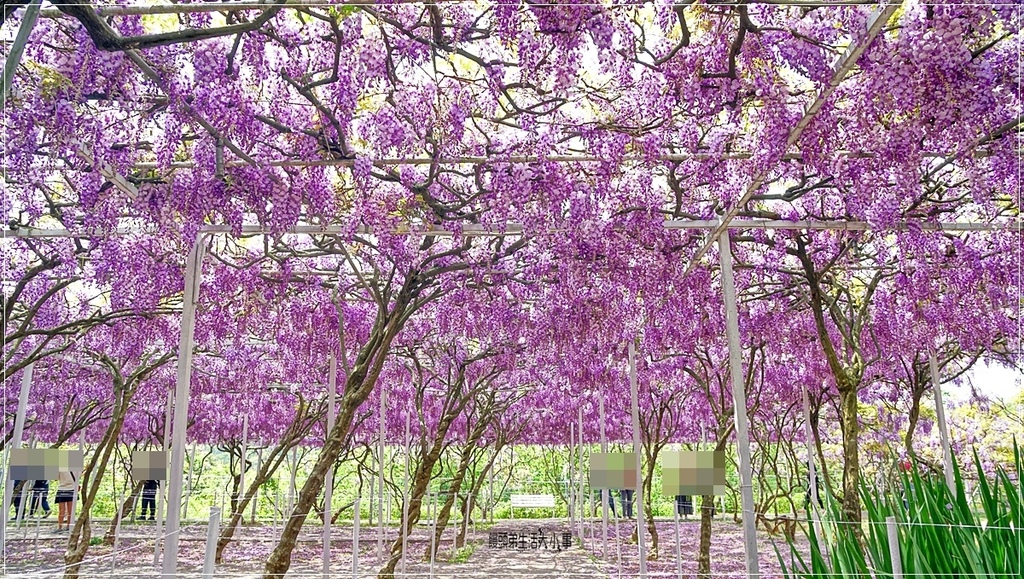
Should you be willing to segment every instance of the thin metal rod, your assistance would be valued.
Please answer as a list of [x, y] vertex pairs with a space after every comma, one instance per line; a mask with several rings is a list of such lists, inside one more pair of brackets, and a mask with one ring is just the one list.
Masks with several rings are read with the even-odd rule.
[[628, 344], [628, 355], [629, 377], [631, 392], [633, 443], [635, 456], [635, 464], [637, 480], [637, 487], [634, 494], [634, 501], [636, 513], [639, 560], [640, 564], [639, 575], [641, 579], [645, 579], [647, 575], [647, 564], [646, 541], [645, 517], [641, 460], [642, 449], [641, 440], [641, 427], [639, 415], [639, 405], [638, 384], [636, 368], [636, 357], [634, 340], [630, 340]]
[[956, 494], [956, 487], [953, 469], [953, 460], [942, 392], [941, 381], [936, 352], [932, 348], [929, 353], [929, 364], [931, 377], [935, 398], [937, 421], [939, 428], [941, 445], [942, 445], [944, 473], [946, 482], [952, 496], [955, 500]]
[[[328, 470], [325, 482], [324, 513], [324, 521], [322, 539], [322, 575], [324, 579], [330, 579], [330, 549], [333, 511], [332, 504], [334, 485], [334, 468]], [[335, 414], [337, 369], [336, 358], [332, 353], [329, 359], [328, 398], [327, 421], [326, 434], [333, 430], [336, 418]]]
[[41, 0], [31, 0], [19, 27], [17, 34], [6, 59], [3, 71], [2, 84], [0, 88], [0, 110], [5, 110], [6, 101], [16, 71], [19, 65], [30, 35], [40, 13]]
[[752, 484], [751, 456], [742, 360], [735, 281], [733, 276], [731, 251], [728, 234], [719, 236], [719, 251], [722, 273], [722, 283], [724, 296], [731, 382], [734, 408], [734, 415], [739, 461], [742, 508], [742, 519], [746, 570], [748, 579], [759, 579], [759, 569], [757, 539]]
[[[158, 492], [158, 498], [156, 506], [156, 522], [155, 529], [156, 533], [153, 563], [154, 567], [158, 567], [160, 563], [163, 527], [165, 494], [167, 490], [167, 481], [163, 479], [159, 481]], [[165, 407], [165, 420], [163, 432], [163, 449], [165, 465], [167, 460], [167, 454], [169, 449], [173, 406], [173, 391], [169, 390], [167, 396]]]
[[408, 520], [410, 515], [410, 496], [409, 489], [410, 467], [411, 442], [410, 419], [410, 415], [407, 411], [405, 423], [405, 458], [403, 484], [403, 512], [401, 532], [402, 550], [400, 559], [402, 576], [406, 578], [406, 557], [408, 546], [408, 533], [410, 525]]
[[[602, 518], [602, 539], [603, 543], [602, 552], [602, 557], [607, 561], [608, 555], [608, 530], [609, 516], [608, 509], [610, 497], [610, 491], [606, 488], [601, 488]], [[606, 454], [608, 450], [606, 434], [605, 419], [604, 391], [601, 389], [599, 401], [599, 426], [600, 446], [602, 454]]]
[[167, 531], [162, 572], [165, 579], [172, 579], [176, 576], [179, 546], [180, 519], [183, 490], [183, 478], [186, 447], [186, 433], [190, 393], [196, 310], [201, 282], [201, 273], [206, 237], [200, 233], [191, 247], [186, 261], [185, 282], [181, 322], [172, 432], [169, 491], [169, 501], [167, 507]]
[[568, 448], [568, 469], [567, 492], [566, 496], [567, 500], [567, 507], [570, 530], [575, 531], [576, 527], [575, 522], [575, 499], [573, 486], [574, 476], [574, 447], [575, 425], [570, 421], [569, 441]]
[[[1024, 227], [1020, 221], [980, 222], [940, 222], [902, 221], [890, 227], [875, 227], [864, 221], [818, 221], [754, 220], [734, 219], [729, 225], [728, 229], [802, 230], [891, 231], [917, 229], [928, 231], [1023, 231]], [[422, 227], [403, 227], [390, 230], [392, 234], [449, 236], [513, 236], [526, 234], [527, 230], [521, 223], [508, 223], [501, 225], [489, 225], [467, 224], [458, 232], [442, 228]], [[156, 229], [121, 227], [111, 230], [89, 230], [71, 231], [59, 228], [44, 228], [21, 227], [15, 230], [4, 232], [4, 237], [41, 238], [72, 238], [105, 237], [145, 233], [159, 233]], [[352, 234], [351, 228], [339, 226], [297, 225], [283, 232], [292, 235], [329, 235]], [[669, 220], [664, 222], [664, 228], [691, 230], [716, 228], [721, 221], [715, 220]], [[269, 226], [247, 225], [237, 229], [241, 236], [273, 234]], [[234, 232], [230, 225], [207, 225], [200, 228], [200, 233], [209, 234], [221, 233], [230, 234]], [[566, 234], [571, 230], [551, 228], [537, 231], [529, 230], [530, 234]], [[371, 227], [361, 225], [354, 230], [356, 234], [371, 235], [377, 232]]]
[[[265, 9], [273, 7], [274, 3], [266, 2], [243, 1], [239, 2], [204, 4], [180, 4], [141, 6], [113, 6], [97, 7], [96, 11], [101, 17], [136, 15], [185, 14]], [[742, 3], [808, 7], [850, 6], [877, 4], [876, 0], [751, 0]], [[288, 0], [283, 8], [295, 9], [326, 6], [326, 0]], [[372, 6], [377, 4], [379, 0], [347, 0], [343, 2], [337, 2], [334, 6]], [[399, 0], [399, 3], [414, 4], [432, 4], [461, 3], [465, 0], [436, 0], [432, 2], [421, 0]], [[56, 9], [48, 9], [41, 11], [41, 17], [53, 19], [70, 17]], [[742, 2], [725, 1], [713, 3], [716, 6], [735, 6]]]
[[[34, 369], [34, 364], [28, 364], [23, 371], [21, 386], [19, 394], [17, 413], [15, 417], [13, 436], [6, 455], [6, 467], [4, 481], [2, 522], [0, 522], [0, 550], [3, 554], [3, 562], [6, 570], [6, 549], [7, 523], [14, 487], [14, 480], [9, 475], [11, 468], [11, 454], [12, 450], [21, 448], [27, 409]], [[20, 507], [24, 499], [18, 503]]]
[[358, 578], [359, 560], [360, 522], [361, 515], [360, 508], [360, 498], [357, 494], [354, 504], [352, 552], [352, 575], [353, 579]]
[[384, 509], [385, 479], [384, 475], [385, 455], [385, 418], [387, 394], [385, 389], [381, 388], [380, 408], [379, 417], [379, 447], [378, 451], [379, 455], [378, 466], [379, 464], [378, 481], [379, 488], [378, 497], [378, 535], [377, 546], [379, 559], [383, 560], [385, 551], [384, 536]]

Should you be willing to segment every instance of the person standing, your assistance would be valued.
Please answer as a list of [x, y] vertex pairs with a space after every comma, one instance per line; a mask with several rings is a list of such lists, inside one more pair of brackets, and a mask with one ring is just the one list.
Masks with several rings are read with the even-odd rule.
[[623, 516], [628, 519], [633, 519], [633, 503], [634, 489], [620, 489], [619, 493], [621, 502], [622, 504]]
[[23, 483], [27, 481], [15, 480], [13, 484], [13, 488], [11, 504], [14, 510], [14, 514], [10, 518], [11, 521], [18, 520], [23, 488], [22, 482]]
[[156, 496], [159, 483], [155, 480], [146, 480], [143, 484], [142, 494], [141, 513], [137, 520], [142, 520], [146, 519], [147, 509], [149, 513], [148, 520], [152, 521], [155, 517], [156, 507]]
[[675, 499], [676, 503], [676, 510], [677, 514], [685, 517], [693, 514], [693, 508], [692, 497], [688, 495], [676, 495]]
[[49, 480], [35, 480], [32, 489], [31, 503], [29, 517], [36, 516], [37, 509], [42, 511], [42, 518], [47, 518], [50, 514], [50, 507], [48, 499], [49, 489]]
[[64, 532], [70, 530], [70, 524], [73, 500], [78, 489], [78, 485], [74, 473], [69, 470], [62, 470], [58, 471], [58, 487], [55, 500], [58, 506], [57, 532]]

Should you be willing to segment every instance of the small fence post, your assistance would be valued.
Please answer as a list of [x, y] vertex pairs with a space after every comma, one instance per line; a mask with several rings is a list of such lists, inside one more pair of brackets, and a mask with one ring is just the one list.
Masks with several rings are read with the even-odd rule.
[[208, 528], [203, 575], [203, 579], [213, 579], [215, 571], [215, 562], [216, 548], [219, 532], [221, 509], [217, 507], [211, 507]]
[[898, 529], [895, 517], [889, 516], [886, 521], [889, 549], [892, 561], [893, 579], [903, 579], [903, 573], [901, 556], [898, 537]]

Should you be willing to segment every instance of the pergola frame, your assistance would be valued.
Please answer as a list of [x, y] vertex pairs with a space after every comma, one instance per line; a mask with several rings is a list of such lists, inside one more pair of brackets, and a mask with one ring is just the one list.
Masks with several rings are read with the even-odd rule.
[[[738, 200], [717, 220], [673, 220], [663, 224], [668, 229], [710, 229], [710, 235], [690, 261], [682, 275], [686, 276], [717, 241], [722, 271], [731, 379], [740, 467], [746, 573], [749, 579], [759, 578], [750, 456], [735, 287], [728, 233], [732, 229], [835, 230], [865, 231], [874, 228], [866, 222], [836, 222], [757, 220], [736, 220], [743, 207], [762, 186], [773, 166], [759, 170]], [[187, 258], [172, 433], [171, 468], [163, 576], [176, 576], [186, 430], [194, 344], [195, 317], [206, 236], [233, 230], [228, 226], [208, 226], [201, 228]], [[794, 146], [829, 98], [900, 5], [883, 3], [870, 16], [864, 36], [850, 46], [837, 62], [833, 74], [787, 137], [786, 150]], [[224, 11], [275, 7], [268, 2], [240, 3], [209, 5], [130, 7], [99, 8], [100, 16]], [[983, 223], [904, 222], [895, 228], [943, 231], [980, 231], [1021, 230], [1020, 218], [1015, 222]], [[46, 18], [67, 16], [56, 9], [38, 10], [39, 1], [33, 3], [30, 18], [23, 22], [3, 76], [3, 100], [37, 13]], [[261, 166], [230, 141], [186, 103], [184, 108], [219, 144], [228, 148], [242, 161], [224, 162], [218, 149], [218, 174], [227, 166]], [[396, 232], [417, 235], [527, 235], [529, 231], [520, 224], [508, 224], [503, 228], [468, 226], [458, 233], [439, 229], [414, 229]], [[18, 228], [2, 237], [57, 238], [121, 235], [134, 232], [128, 227], [105, 232], [73, 232], [63, 229]], [[597, 157], [584, 155], [543, 158], [522, 157], [519, 161], [470, 157], [448, 160], [457, 163], [602, 161]], [[988, 141], [1022, 122], [1023, 116], [976, 140], [965, 151], [946, 155], [930, 154], [945, 159], [931, 174]], [[163, 80], [136, 49], [122, 51], [157, 87], [164, 88]], [[868, 0], [826, 2], [791, 0], [765, 0], [765, 4], [816, 6], [877, 4]], [[634, 444], [639, 475], [639, 427], [636, 404], [637, 388], [635, 370], [631, 362], [630, 382], [633, 401]], [[643, 500], [638, 500], [638, 543], [641, 577], [646, 577]], [[114, 186], [134, 196], [137, 188], [108, 166], [99, 166], [99, 170]], [[311, 235], [338, 235], [346, 231], [339, 227], [297, 226], [287, 232]], [[294, 161], [282, 160], [270, 166], [352, 165], [353, 160]], [[374, 162], [378, 164], [435, 164], [438, 159], [399, 159]], [[940, 408], [941, 431], [945, 462], [950, 460], [948, 435]], [[270, 234], [264, 226], [242, 226], [242, 235]], [[326, 3], [291, 0], [284, 6], [302, 8]], [[934, 388], [940, 393], [933, 352], [931, 358]], [[659, 160], [690, 160], [698, 157], [684, 154], [677, 159], [662, 155]], [[92, 153], [81, 146], [78, 154], [89, 162]], [[372, 0], [348, 0], [347, 5], [373, 4]], [[634, 361], [634, 343], [629, 343], [629, 359]], [[136, 168], [159, 168], [154, 164], [138, 164]], [[740, 2], [721, 2], [717, 5], [734, 5]], [[23, 420], [24, 407], [18, 413]]]

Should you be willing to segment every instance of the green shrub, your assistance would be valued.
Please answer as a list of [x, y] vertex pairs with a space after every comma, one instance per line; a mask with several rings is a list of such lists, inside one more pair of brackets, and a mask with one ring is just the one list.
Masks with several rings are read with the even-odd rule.
[[893, 577], [893, 566], [889, 548], [886, 519], [891, 516], [897, 521], [899, 547], [904, 577], [1023, 577], [1024, 538], [1021, 493], [1021, 481], [1024, 477], [1024, 464], [1019, 446], [1014, 442], [1014, 477], [1001, 468], [992, 476], [986, 476], [975, 451], [982, 511], [976, 513], [968, 503], [959, 466], [954, 461], [955, 497], [950, 491], [943, 477], [923, 476], [916, 472], [901, 475], [900, 494], [876, 496], [863, 484], [861, 492], [865, 510], [864, 528], [854, 529], [840, 523], [840, 506], [827, 495], [820, 537], [812, 524], [806, 530], [810, 545], [809, 560], [805, 560], [794, 542], [790, 543], [790, 561], [788, 566], [779, 553], [785, 577], [802, 579], [856, 576]]

